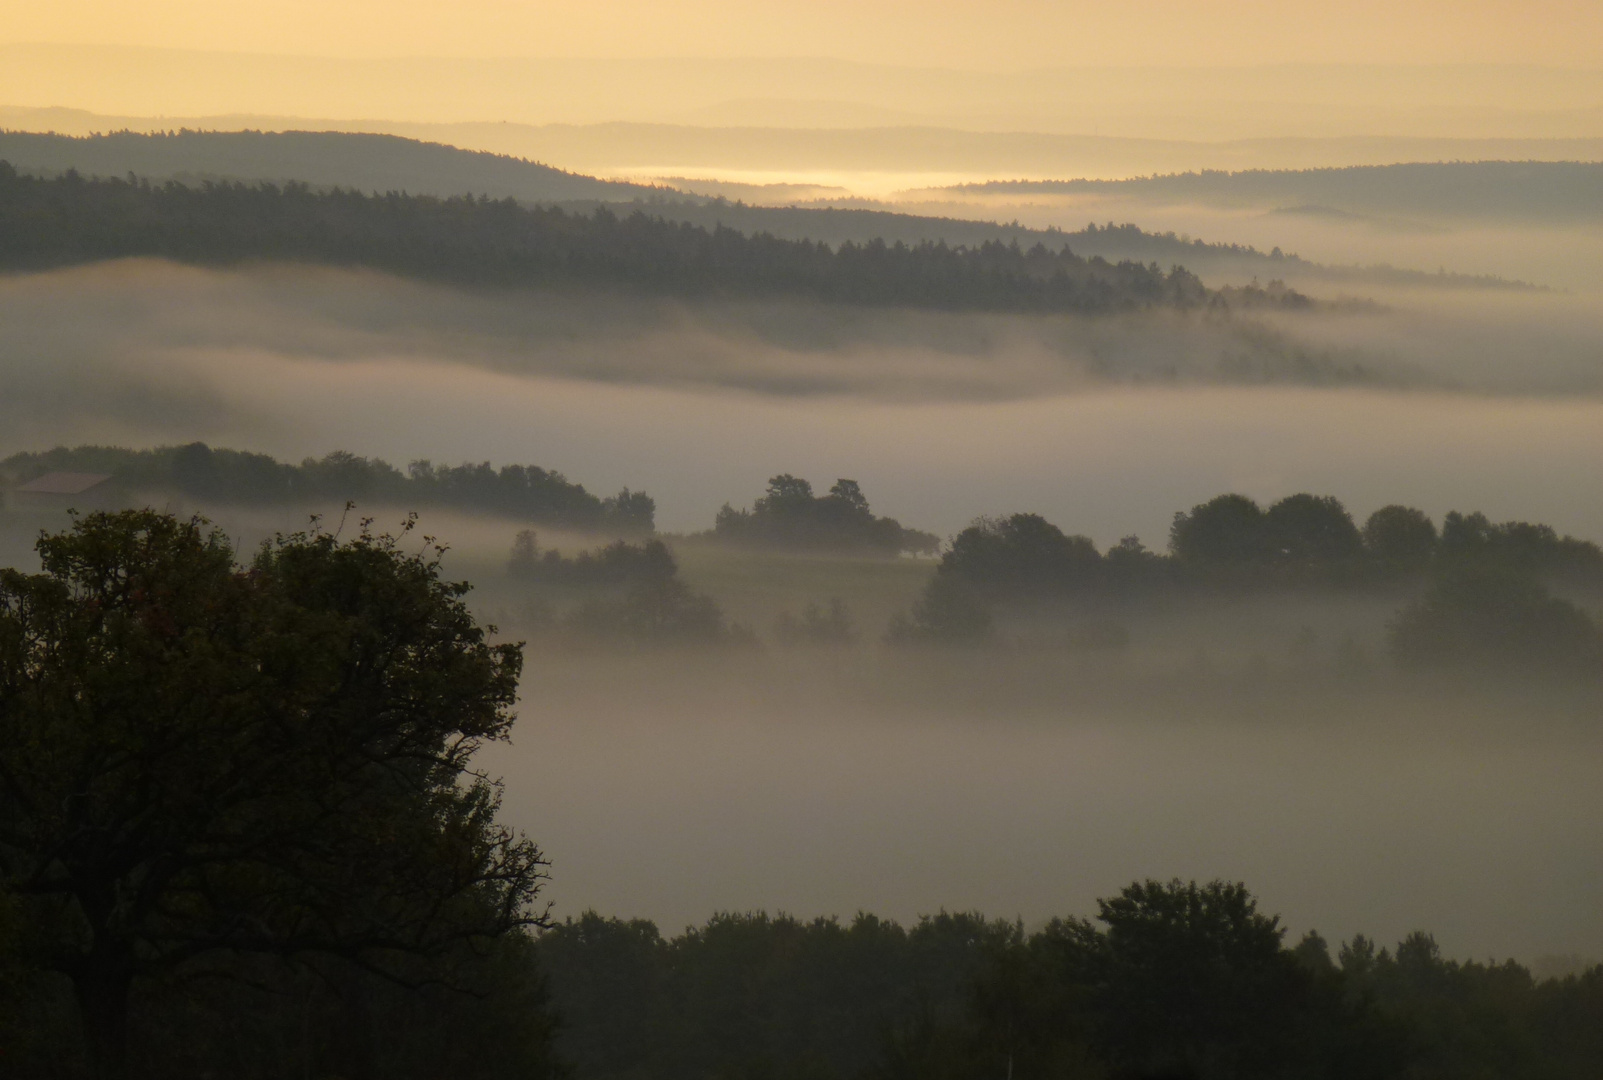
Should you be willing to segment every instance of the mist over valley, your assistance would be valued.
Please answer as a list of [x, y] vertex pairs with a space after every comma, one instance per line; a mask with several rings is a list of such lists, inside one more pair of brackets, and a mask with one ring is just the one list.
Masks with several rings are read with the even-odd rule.
[[[552, 10], [544, 60], [456, 47], [484, 13], [472, 4], [424, 50], [368, 56], [411, 18], [401, 4], [350, 57], [143, 43], [0, 43], [0, 1058], [39, 1080], [779, 1077], [794, 1080], [1262, 1080], [1332, 1077], [1582, 1080], [1603, 1065], [1603, 499], [1603, 85], [1596, 62], [1513, 33], [1488, 12], [1454, 14], [1471, 62], [1438, 63], [1340, 43], [1322, 8], [1305, 14], [1344, 59], [1317, 59], [1274, 19], [1168, 63], [1188, 14], [1174, 9], [1138, 33], [1104, 11], [1046, 56], [1017, 13], [896, 15], [897, 36], [843, 30], [818, 56], [731, 51], [724, 38], [756, 26], [793, 53], [846, 14], [634, 10], [606, 40], [699, 33], [641, 57], [574, 51], [575, 12]], [[507, 48], [527, 49], [521, 13], [499, 13]], [[1426, 57], [1426, 38], [1398, 22], [1391, 37]], [[1101, 67], [1069, 59], [1103, 39]]]

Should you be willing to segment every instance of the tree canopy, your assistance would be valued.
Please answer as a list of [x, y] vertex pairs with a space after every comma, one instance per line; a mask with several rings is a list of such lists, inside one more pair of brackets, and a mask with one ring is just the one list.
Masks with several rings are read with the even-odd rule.
[[91, 515], [39, 543], [42, 573], [0, 570], [0, 890], [18, 902], [23, 957], [72, 980], [100, 1076], [116, 1077], [123, 1071], [130, 992], [136, 983], [223, 955], [334, 955], [403, 976], [415, 961], [539, 924], [544, 858], [533, 844], [496, 821], [500, 788], [471, 765], [476, 750], [508, 733], [521, 661], [519, 646], [492, 643], [461, 601], [467, 586], [440, 580], [438, 554], [404, 552], [396, 540], [366, 531], [346, 541], [322, 531], [280, 536], [242, 568], [224, 535], [199, 520], [131, 510]]

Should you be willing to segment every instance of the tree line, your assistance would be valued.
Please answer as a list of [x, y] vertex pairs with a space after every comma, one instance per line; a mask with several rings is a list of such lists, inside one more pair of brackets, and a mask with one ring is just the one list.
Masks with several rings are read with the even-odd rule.
[[1390, 624], [1388, 641], [1397, 660], [1408, 667], [1542, 668], [1603, 675], [1603, 629], [1580, 605], [1552, 593], [1554, 588], [1592, 596], [1603, 594], [1603, 547], [1559, 533], [1550, 526], [1518, 521], [1494, 523], [1483, 513], [1448, 512], [1440, 526], [1416, 508], [1390, 504], [1372, 513], [1360, 527], [1337, 498], [1299, 493], [1264, 507], [1243, 494], [1224, 494], [1173, 516], [1166, 554], [1152, 551], [1132, 535], [1102, 552], [1088, 536], [1070, 534], [1033, 512], [978, 520], [953, 538], [919, 601], [889, 628], [895, 642], [981, 642], [995, 637], [997, 612], [1026, 607], [1114, 611], [1121, 605], [1291, 589], [1406, 591], [1413, 599]]
[[647, 493], [623, 489], [616, 496], [598, 497], [557, 471], [515, 463], [494, 468], [488, 462], [448, 466], [417, 459], [404, 472], [384, 460], [338, 451], [293, 465], [259, 453], [212, 447], [200, 442], [142, 450], [98, 446], [60, 447], [44, 452], [19, 453], [0, 462], [0, 474], [18, 484], [56, 470], [111, 474], [113, 485], [128, 492], [173, 492], [205, 503], [284, 504], [355, 501], [401, 504], [411, 507], [440, 506], [579, 530], [635, 535], [653, 532], [655, 503]]
[[1173, 516], [1165, 554], [1152, 551], [1133, 535], [1102, 552], [1087, 536], [1070, 534], [1035, 513], [980, 519], [956, 535], [942, 559], [940, 569], [992, 595], [1089, 594], [1182, 586], [1247, 588], [1346, 587], [1411, 580], [1447, 568], [1476, 567], [1534, 574], [1557, 581], [1603, 588], [1603, 551], [1596, 543], [1558, 534], [1551, 526], [1518, 521], [1494, 523], [1483, 513], [1448, 512], [1439, 528], [1427, 514], [1410, 506], [1390, 505], [1375, 511], [1360, 526], [1338, 498], [1301, 493], [1285, 497], [1266, 507], [1244, 494], [1223, 494]]
[[[1393, 504], [1373, 512], [1360, 527], [1337, 498], [1302, 493], [1263, 507], [1245, 495], [1225, 494], [1174, 515], [1167, 553], [1152, 552], [1133, 535], [1105, 550], [1031, 512], [978, 520], [949, 541], [919, 599], [889, 623], [884, 640], [893, 645], [996, 643], [1009, 616], [1068, 615], [1078, 621], [1067, 643], [1079, 650], [1119, 650], [1131, 643], [1117, 617], [1131, 610], [1285, 591], [1364, 592], [1407, 599], [1386, 629], [1392, 657], [1404, 668], [1603, 675], [1603, 628], [1582, 606], [1553, 592], [1603, 596], [1603, 549], [1540, 524], [1492, 521], [1482, 513], [1448, 512], [1439, 529], [1428, 514]], [[726, 621], [716, 601], [681, 582], [672, 552], [664, 541], [618, 542], [570, 556], [539, 548], [535, 533], [525, 529], [514, 538], [508, 575], [581, 599], [581, 606], [559, 617], [542, 591], [527, 609], [522, 627], [548, 643], [755, 644], [752, 628]], [[688, 539], [789, 552], [829, 552], [884, 557], [941, 550], [937, 538], [873, 515], [858, 483], [842, 478], [822, 497], [804, 480], [782, 473], [748, 511], [723, 507], [712, 530]], [[847, 645], [859, 638], [846, 604], [837, 598], [777, 617], [770, 636], [780, 645]]]
[[1560, 979], [1539, 980], [1516, 962], [1461, 963], [1444, 958], [1431, 935], [1416, 932], [1388, 949], [1359, 934], [1335, 950], [1315, 932], [1288, 943], [1283, 926], [1238, 882], [1141, 881], [1098, 903], [1097, 918], [1057, 918], [1035, 929], [970, 913], [941, 913], [906, 927], [862, 912], [849, 921], [728, 912], [668, 939], [651, 922], [584, 914], [543, 931], [537, 949], [560, 1023], [555, 1043], [580, 1080], [725, 1076], [882, 1080], [1161, 1078], [1199, 1080], [1443, 1078], [1578, 1080], [1603, 1068], [1603, 965]]
[[874, 241], [829, 244], [671, 221], [637, 210], [623, 217], [604, 207], [587, 214], [472, 196], [447, 198], [263, 183], [154, 184], [134, 178], [90, 179], [71, 171], [52, 179], [28, 176], [0, 161], [0, 268], [38, 269], [140, 255], [213, 265], [268, 259], [363, 267], [448, 283], [502, 286], [607, 286], [681, 295], [790, 296], [833, 302], [974, 311], [1109, 313], [1160, 307], [1305, 306], [1307, 299], [1291, 291], [1238, 290], [1228, 300], [1182, 268], [1080, 257], [1064, 245], [1056, 250], [990, 241], [973, 246]]

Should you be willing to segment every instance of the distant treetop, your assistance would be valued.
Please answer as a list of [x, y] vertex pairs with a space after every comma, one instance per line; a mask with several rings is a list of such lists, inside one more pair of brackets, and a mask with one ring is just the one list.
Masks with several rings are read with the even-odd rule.
[[940, 542], [934, 535], [905, 527], [892, 518], [874, 516], [857, 480], [839, 478], [825, 496], [815, 496], [810, 482], [784, 473], [770, 479], [765, 495], [757, 500], [750, 510], [737, 510], [726, 503], [717, 515], [711, 537], [729, 544], [823, 551], [859, 551], [892, 556], [902, 552], [934, 554]]

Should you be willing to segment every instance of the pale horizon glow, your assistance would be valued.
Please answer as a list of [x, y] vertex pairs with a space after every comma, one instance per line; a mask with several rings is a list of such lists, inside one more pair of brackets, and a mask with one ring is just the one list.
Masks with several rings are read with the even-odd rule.
[[1013, 69], [1070, 64], [1196, 66], [1272, 63], [1524, 63], [1566, 66], [1603, 66], [1603, 6], [1588, 0], [1316, 0], [1297, 4], [1270, 0], [1156, 0], [1138, 7], [1077, 1], [1009, 0], [982, 6], [943, 0], [914, 4], [905, 0], [818, 0], [804, 5], [782, 0], [681, 0], [673, 4], [612, 0], [582, 5], [502, 0], [464, 0], [448, 7], [416, 0], [348, 0], [334, 5], [294, 0], [270, 6], [210, 0], [155, 0], [135, 6], [113, 0], [60, 0], [50, 5], [10, 5], [0, 43], [109, 44], [326, 56], [760, 57], [827, 57], [932, 66]]

